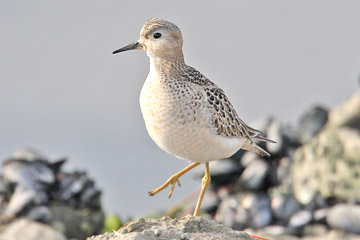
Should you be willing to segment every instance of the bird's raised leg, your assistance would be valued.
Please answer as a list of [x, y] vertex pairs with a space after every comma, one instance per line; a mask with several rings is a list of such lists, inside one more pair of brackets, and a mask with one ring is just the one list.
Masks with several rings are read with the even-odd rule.
[[168, 196], [170, 198], [175, 187], [175, 186], [177, 182], [180, 187], [181, 185], [179, 179], [181, 176], [187, 172], [200, 164], [195, 162], [191, 164], [182, 170], [177, 173], [173, 175], [161, 186], [149, 192], [150, 197], [155, 195], [169, 186], [170, 183], [172, 186], [170, 192]]
[[205, 165], [205, 174], [203, 178], [202, 179], [202, 183], [201, 190], [196, 206], [193, 216], [198, 216], [198, 215], [203, 198], [209, 184], [211, 180], [211, 178], [209, 170], [209, 164], [208, 161]]

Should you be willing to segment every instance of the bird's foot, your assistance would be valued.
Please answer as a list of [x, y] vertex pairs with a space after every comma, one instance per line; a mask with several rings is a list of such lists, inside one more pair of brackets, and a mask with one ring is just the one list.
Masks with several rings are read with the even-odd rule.
[[171, 184], [172, 186], [169, 193], [168, 198], [170, 198], [172, 194], [176, 184], [177, 183], [179, 187], [181, 187], [180, 180], [179, 182], [179, 177], [182, 176], [178, 173], [173, 175], [172, 175], [164, 184], [156, 189], [153, 190], [149, 192], [149, 195], [152, 196], [156, 195], [158, 193], [166, 188]]

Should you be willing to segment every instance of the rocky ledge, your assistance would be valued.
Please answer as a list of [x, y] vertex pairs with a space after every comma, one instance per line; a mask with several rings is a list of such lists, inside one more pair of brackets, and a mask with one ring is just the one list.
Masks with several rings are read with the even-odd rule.
[[118, 230], [110, 233], [108, 232], [102, 235], [94, 236], [87, 238], [87, 240], [129, 240], [134, 239], [138, 240], [159, 239], [179, 239], [184, 240], [188, 239], [197, 240], [204, 239], [215, 240], [215, 239], [219, 240], [223, 239], [230, 240], [234, 239], [241, 240], [256, 240], [248, 234], [244, 232], [232, 230], [232, 229], [207, 218], [199, 217], [187, 216], [179, 219], [175, 219], [168, 217], [164, 217], [160, 219], [155, 219], [151, 218], [147, 219], [141, 218], [131, 221]]

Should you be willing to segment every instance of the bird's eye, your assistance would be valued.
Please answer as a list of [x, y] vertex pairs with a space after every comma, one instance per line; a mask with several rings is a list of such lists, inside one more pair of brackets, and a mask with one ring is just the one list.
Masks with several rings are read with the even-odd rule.
[[155, 33], [154, 33], [153, 37], [156, 39], [160, 38], [162, 36], [161, 33], [157, 32]]

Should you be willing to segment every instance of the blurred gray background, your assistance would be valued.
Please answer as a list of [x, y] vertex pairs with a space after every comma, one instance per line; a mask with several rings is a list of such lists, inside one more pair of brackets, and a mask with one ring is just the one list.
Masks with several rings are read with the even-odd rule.
[[152, 198], [147, 196], [148, 191], [160, 185], [172, 174], [189, 164], [165, 153], [152, 142], [145, 129], [138, 102], [139, 93], [149, 69], [149, 60], [144, 52], [136, 51], [113, 55], [112, 51], [138, 39], [141, 26], [149, 17], [163, 18], [173, 22], [181, 28], [184, 39], [185, 61], [199, 70], [225, 90], [241, 118], [249, 123], [266, 115], [273, 115], [283, 121], [295, 124], [303, 110], [316, 102], [331, 107], [341, 102], [358, 88], [358, 76], [360, 69], [360, 1], [331, 1], [327, 0], [311, 1], [266, 0], [260, 1], [120, 1], [69, 0], [57, 1], [26, 1], [0, 0], [0, 160], [7, 158], [16, 150], [25, 146], [31, 146], [51, 157], [68, 156], [70, 161], [66, 165], [66, 170], [82, 169], [87, 171], [102, 189], [105, 210], [109, 213], [115, 212], [123, 216], [138, 216], [152, 209], [163, 209], [181, 200], [187, 194], [199, 188], [201, 180], [193, 180], [194, 175], [190, 173], [182, 177], [182, 187], [175, 190], [172, 199], [167, 199], [168, 190]]

